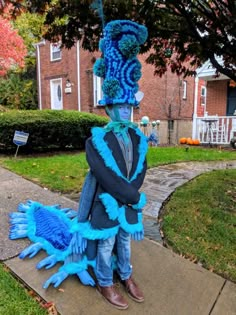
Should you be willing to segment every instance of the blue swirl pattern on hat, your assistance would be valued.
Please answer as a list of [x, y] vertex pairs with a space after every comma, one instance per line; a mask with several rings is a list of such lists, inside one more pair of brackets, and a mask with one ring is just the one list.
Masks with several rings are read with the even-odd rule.
[[140, 49], [140, 45], [146, 41], [148, 33], [146, 27], [129, 20], [115, 20], [107, 24], [104, 30], [104, 38], [100, 39], [99, 48], [102, 53], [102, 58], [97, 59], [93, 68], [94, 74], [104, 79], [102, 87], [103, 93], [103, 98], [99, 101], [99, 105], [103, 106], [111, 104], [121, 104], [126, 103], [136, 107], [140, 103], [136, 100], [135, 95], [138, 91], [138, 81], [141, 77], [141, 65], [136, 56], [138, 55]]

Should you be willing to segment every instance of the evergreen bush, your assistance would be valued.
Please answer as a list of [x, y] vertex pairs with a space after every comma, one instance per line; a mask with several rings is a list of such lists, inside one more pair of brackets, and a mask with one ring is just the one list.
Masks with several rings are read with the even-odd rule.
[[93, 126], [104, 126], [108, 121], [108, 119], [94, 114], [85, 113], [75, 111], [55, 110], [45, 110], [41, 111], [35, 110], [21, 110], [23, 111], [11, 110], [13, 111], [0, 112], [0, 152], [5, 153], [12, 152], [17, 149], [13, 141], [15, 131], [22, 131], [30, 134], [26, 145], [22, 146], [21, 153], [48, 152], [54, 150], [77, 150], [84, 149], [86, 139], [91, 135], [90, 131]]

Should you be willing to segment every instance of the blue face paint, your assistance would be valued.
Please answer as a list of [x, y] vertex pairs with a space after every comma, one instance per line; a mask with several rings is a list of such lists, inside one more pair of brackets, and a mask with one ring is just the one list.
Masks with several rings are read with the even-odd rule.
[[127, 104], [124, 104], [120, 105], [115, 105], [118, 107], [119, 117], [120, 115], [120, 120], [130, 120], [131, 118], [131, 106]]
[[116, 122], [123, 121], [130, 121], [131, 117], [131, 106], [128, 104], [115, 104], [117, 105], [113, 105], [112, 108], [108, 109], [110, 108], [106, 107], [106, 112], [109, 117], [110, 117], [113, 122], [116, 121]]

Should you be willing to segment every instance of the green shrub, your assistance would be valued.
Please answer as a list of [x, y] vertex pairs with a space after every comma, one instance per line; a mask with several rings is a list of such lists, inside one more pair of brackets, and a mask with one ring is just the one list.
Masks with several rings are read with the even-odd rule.
[[23, 131], [30, 134], [26, 145], [22, 146], [21, 153], [45, 152], [53, 150], [73, 150], [84, 149], [86, 139], [91, 135], [90, 131], [93, 126], [102, 126], [109, 122], [107, 118], [98, 116], [98, 115], [74, 111], [42, 110], [44, 111], [32, 110], [18, 111], [14, 110], [0, 113], [0, 152], [3, 153], [12, 152], [16, 150], [16, 146], [13, 142], [13, 139], [15, 131]]

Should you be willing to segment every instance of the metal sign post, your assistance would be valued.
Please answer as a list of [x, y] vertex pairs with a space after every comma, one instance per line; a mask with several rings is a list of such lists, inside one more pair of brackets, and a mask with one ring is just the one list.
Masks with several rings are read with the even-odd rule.
[[15, 157], [16, 159], [17, 155], [19, 149], [19, 146], [25, 145], [27, 142], [29, 135], [29, 133], [26, 133], [22, 131], [15, 131], [13, 141], [13, 143], [17, 145], [16, 154], [15, 152]]

